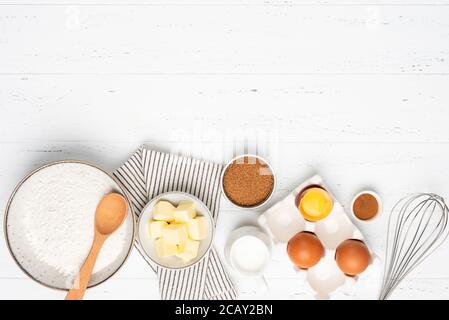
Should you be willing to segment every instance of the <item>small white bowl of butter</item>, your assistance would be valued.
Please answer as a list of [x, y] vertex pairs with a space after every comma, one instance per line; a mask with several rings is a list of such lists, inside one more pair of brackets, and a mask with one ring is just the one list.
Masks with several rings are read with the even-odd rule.
[[160, 195], [152, 199], [143, 209], [139, 218], [138, 227], [138, 239], [142, 248], [149, 259], [157, 265], [164, 268], [175, 269], [181, 269], [193, 266], [204, 258], [210, 249], [212, 245], [214, 233], [214, 221], [211, 212], [203, 202], [192, 195], [182, 192], [169, 192]]

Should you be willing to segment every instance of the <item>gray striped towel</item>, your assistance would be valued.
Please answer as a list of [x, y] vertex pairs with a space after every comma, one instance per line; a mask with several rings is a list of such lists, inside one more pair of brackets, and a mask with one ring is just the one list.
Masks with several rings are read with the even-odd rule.
[[[182, 191], [196, 196], [208, 206], [216, 222], [219, 210], [220, 196], [220, 177], [223, 166], [186, 157], [149, 150], [145, 147], [140, 147], [127, 162], [114, 172], [114, 176], [119, 180], [127, 192], [130, 199], [132, 208], [135, 214], [139, 215], [149, 200], [160, 194], [171, 191]], [[211, 249], [207, 256], [199, 263], [189, 268], [181, 270], [172, 270], [159, 267], [146, 257], [137, 239], [134, 245], [157, 275], [162, 299], [167, 300], [185, 299], [189, 300], [200, 299], [236, 299], [236, 291], [215, 249]]]

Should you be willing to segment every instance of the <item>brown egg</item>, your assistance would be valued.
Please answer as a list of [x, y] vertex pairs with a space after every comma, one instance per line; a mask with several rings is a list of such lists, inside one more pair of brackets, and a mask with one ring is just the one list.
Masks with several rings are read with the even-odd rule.
[[343, 241], [337, 248], [336, 251], [335, 259], [340, 269], [346, 274], [351, 276], [355, 276], [363, 272], [368, 266], [370, 264], [371, 258], [369, 251], [366, 245], [362, 241], [353, 239]]
[[304, 269], [310, 268], [318, 263], [324, 254], [324, 248], [321, 242], [315, 234], [310, 232], [300, 232], [290, 239], [287, 246], [287, 252], [291, 261], [298, 267]]

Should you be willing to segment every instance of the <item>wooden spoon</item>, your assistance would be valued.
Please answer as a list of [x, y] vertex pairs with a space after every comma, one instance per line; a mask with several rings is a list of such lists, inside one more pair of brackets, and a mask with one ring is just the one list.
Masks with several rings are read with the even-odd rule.
[[67, 300], [81, 300], [83, 297], [88, 284], [98, 255], [106, 239], [119, 228], [127, 216], [128, 210], [127, 202], [122, 195], [115, 193], [111, 193], [104, 196], [97, 207], [95, 215], [95, 219], [94, 240], [90, 251], [82, 267], [81, 268], [78, 276], [74, 283], [74, 287], [70, 289], [65, 298]]

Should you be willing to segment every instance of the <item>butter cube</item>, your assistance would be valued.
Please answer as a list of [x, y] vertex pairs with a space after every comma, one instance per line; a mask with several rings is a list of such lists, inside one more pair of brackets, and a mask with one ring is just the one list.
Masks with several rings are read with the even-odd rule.
[[162, 231], [162, 236], [165, 242], [175, 245], [183, 245], [186, 241], [188, 238], [187, 228], [186, 228], [185, 224], [181, 224], [174, 223], [167, 225]]
[[162, 237], [162, 230], [169, 224], [165, 221], [155, 221], [150, 220], [149, 223], [149, 232], [151, 237], [156, 239]]
[[174, 221], [174, 210], [175, 208], [170, 202], [162, 200], [162, 201], [157, 202], [153, 209], [152, 215], [154, 220], [166, 221], [169, 222]]
[[206, 222], [205, 218], [201, 216], [202, 217], [197, 217], [187, 222], [188, 234], [191, 239], [196, 240], [202, 240], [206, 238], [207, 233], [206, 226]]
[[196, 214], [195, 206], [193, 202], [191, 201], [181, 201], [175, 209], [174, 212], [174, 216], [175, 222], [182, 223], [184, 223], [194, 218], [195, 218]]
[[155, 241], [156, 249], [156, 253], [159, 257], [163, 258], [175, 255], [178, 253], [178, 248], [176, 245], [168, 243], [162, 238], [160, 238]]
[[185, 262], [195, 259], [198, 255], [199, 248], [200, 242], [195, 240], [187, 239], [187, 240], [184, 245], [178, 246], [178, 253], [175, 255], [180, 258]]

